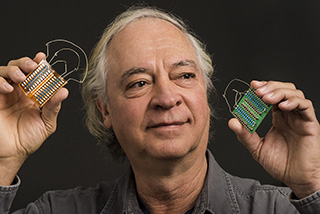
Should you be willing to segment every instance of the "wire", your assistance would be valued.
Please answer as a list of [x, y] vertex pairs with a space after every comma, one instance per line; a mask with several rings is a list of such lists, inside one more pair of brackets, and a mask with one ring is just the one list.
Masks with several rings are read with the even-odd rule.
[[[71, 80], [79, 83], [83, 83], [87, 76], [88, 66], [88, 58], [86, 54], [83, 49], [74, 43], [64, 39], [55, 39], [46, 43], [47, 51], [47, 56], [51, 55], [50, 54], [50, 44], [57, 42], [62, 42], [67, 43], [75, 47], [81, 51], [84, 57], [85, 61], [85, 66], [83, 78], [80, 80], [74, 78], [70, 78], [66, 81], [71, 81]], [[52, 66], [56, 64], [57, 63], [64, 63], [65, 65], [65, 72], [60, 75], [64, 78], [71, 74], [80, 69], [80, 64], [81, 60], [80, 56], [78, 52], [71, 48], [62, 48], [57, 51], [54, 54], [50, 60], [49, 63], [61, 52], [64, 51], [70, 51], [74, 53], [78, 58], [78, 63], [76, 67], [73, 70], [69, 71], [67, 69], [67, 62], [64, 60], [58, 60], [52, 64]]]
[[[236, 79], [231, 80], [226, 87], [223, 94], [222, 95], [225, 100], [228, 107], [230, 113], [232, 114], [232, 111], [231, 106], [226, 96], [228, 90], [231, 84], [236, 81], [243, 83], [249, 86], [250, 87], [251, 87], [248, 83], [240, 79], [234, 78]], [[235, 98], [235, 102], [233, 108], [235, 108], [235, 107], [239, 101], [240, 101], [242, 97], [246, 92], [245, 90], [245, 92], [241, 92], [235, 89], [232, 89], [232, 91], [234, 91], [236, 93]]]

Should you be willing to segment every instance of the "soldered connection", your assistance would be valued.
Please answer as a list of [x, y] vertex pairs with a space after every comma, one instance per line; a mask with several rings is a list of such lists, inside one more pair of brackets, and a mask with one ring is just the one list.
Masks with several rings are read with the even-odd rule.
[[42, 107], [57, 91], [59, 89], [65, 85], [68, 82], [56, 72], [45, 59], [40, 62], [35, 70], [27, 75], [26, 80], [22, 82], [18, 85], [30, 99], [40, 107]]
[[[243, 81], [238, 79], [233, 79], [227, 86], [223, 95], [229, 108], [230, 113], [251, 133], [255, 132], [258, 127], [266, 116], [270, 110], [272, 106], [264, 102], [261, 97], [256, 94], [254, 89], [247, 83]], [[228, 100], [226, 96], [227, 91], [232, 82], [236, 81], [241, 82], [249, 86], [249, 89], [244, 92], [240, 92], [234, 88], [233, 90], [236, 94], [235, 99], [235, 103], [232, 110]]]
[[[67, 40], [61, 39], [57, 39], [51, 41], [46, 44], [47, 48], [47, 57], [49, 56], [50, 44], [60, 42], [67, 44], [72, 46], [72, 48], [67, 47], [61, 48], [55, 52], [49, 62], [45, 58], [40, 62], [35, 70], [27, 75], [26, 79], [22, 82], [18, 84], [22, 90], [34, 103], [40, 107], [42, 107], [56, 92], [70, 81], [74, 81], [82, 84], [86, 77], [88, 62], [87, 56], [84, 51], [80, 47], [73, 43]], [[77, 56], [78, 61], [76, 67], [68, 72], [67, 60], [57, 60], [51, 64], [51, 62], [63, 51], [67, 51], [71, 52]], [[81, 58], [79, 52], [82, 53], [85, 63], [83, 66], [84, 73], [81, 79], [71, 77], [74, 72], [80, 70], [81, 62]], [[65, 68], [63, 73], [61, 75], [54, 70], [52, 66], [58, 63], [63, 63]], [[80, 51], [72, 49], [75, 48]], [[66, 77], [70, 77], [67, 80]]]

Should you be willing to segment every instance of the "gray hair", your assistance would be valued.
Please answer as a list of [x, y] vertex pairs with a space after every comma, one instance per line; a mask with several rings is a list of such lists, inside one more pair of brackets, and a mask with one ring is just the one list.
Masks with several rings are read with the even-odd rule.
[[111, 69], [108, 65], [107, 48], [114, 36], [125, 27], [136, 20], [143, 18], [156, 18], [164, 20], [173, 24], [184, 33], [194, 48], [198, 59], [200, 68], [202, 71], [207, 90], [207, 94], [215, 90], [211, 81], [211, 77], [213, 73], [212, 59], [205, 49], [205, 45], [198, 40], [183, 21], [169, 13], [154, 8], [146, 7], [132, 7], [118, 16], [109, 24], [103, 33], [101, 39], [96, 45], [92, 53], [89, 63], [87, 77], [82, 86], [82, 95], [86, 110], [86, 124], [90, 133], [98, 139], [99, 144], [106, 148], [114, 160], [124, 159], [126, 157], [112, 129], [108, 129], [105, 125], [101, 113], [97, 107], [96, 102], [99, 100], [106, 103], [108, 101], [106, 79], [108, 70]]

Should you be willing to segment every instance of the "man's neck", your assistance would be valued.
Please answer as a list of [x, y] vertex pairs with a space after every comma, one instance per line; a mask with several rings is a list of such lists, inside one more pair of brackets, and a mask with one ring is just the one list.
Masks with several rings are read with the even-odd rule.
[[193, 208], [198, 197], [202, 189], [205, 180], [207, 169], [207, 162], [205, 154], [200, 157], [198, 156], [195, 161], [185, 160], [176, 161], [172, 160], [172, 164], [167, 162], [160, 166], [155, 166], [157, 170], [152, 170], [152, 173], [148, 173], [138, 170], [134, 170], [138, 195], [145, 205], [147, 206], [151, 213], [184, 213]]

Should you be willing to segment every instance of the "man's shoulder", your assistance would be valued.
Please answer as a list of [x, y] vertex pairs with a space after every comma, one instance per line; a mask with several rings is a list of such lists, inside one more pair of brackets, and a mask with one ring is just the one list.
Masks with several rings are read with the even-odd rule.
[[219, 213], [223, 212], [226, 213], [248, 213], [269, 213], [271, 209], [276, 213], [296, 213], [296, 210], [289, 200], [289, 196], [292, 191], [288, 188], [262, 184], [257, 180], [235, 176], [223, 170], [215, 160], [211, 154], [208, 155], [209, 165], [209, 180], [208, 187], [209, 201], [214, 205], [212, 210]]
[[247, 178], [243, 178], [226, 173], [228, 178], [230, 179], [230, 182], [233, 188], [236, 193], [245, 197], [251, 197], [262, 192], [266, 194], [278, 194], [288, 197], [291, 192], [291, 190], [287, 187], [270, 185], [268, 184], [261, 184], [258, 180]]
[[296, 209], [290, 201], [289, 198], [291, 191], [288, 187], [284, 187], [265, 184], [262, 184], [258, 181], [253, 179], [243, 178], [231, 175], [227, 173], [229, 178], [232, 191], [237, 202], [236, 203], [240, 210], [248, 212], [252, 210], [252, 213], [270, 213], [270, 210], [272, 210], [276, 213], [297, 213]]
[[[237, 195], [245, 197], [251, 197], [262, 192], [266, 194], [272, 194], [270, 195], [279, 194], [286, 197], [291, 193], [290, 189], [286, 187], [282, 187], [271, 185], [261, 184], [258, 180], [247, 178], [242, 178], [231, 174], [225, 171], [217, 162], [210, 151], [208, 149], [207, 153], [207, 157], [209, 162], [209, 173], [208, 173], [210, 180], [217, 184], [227, 186], [230, 191], [234, 191]], [[220, 189], [221, 191], [224, 189]]]
[[74, 188], [63, 190], [54, 190], [45, 192], [43, 196], [45, 197], [47, 195], [51, 197], [53, 196], [58, 198], [73, 197], [75, 198], [80, 197], [95, 197], [93, 196], [99, 197], [99, 195], [108, 195], [117, 184], [119, 181], [119, 179], [115, 180], [111, 181], [98, 183], [96, 186], [89, 187], [79, 186]]
[[48, 191], [42, 195], [43, 196], [33, 203], [44, 213], [50, 213], [54, 210], [57, 214], [60, 210], [64, 214], [68, 209], [69, 213], [99, 213], [109, 201], [112, 195], [116, 190], [120, 180], [120, 177], [119, 179], [107, 182], [102, 182], [98, 184], [94, 187], [86, 187], [80, 186], [75, 188], [64, 190], [60, 190]]

